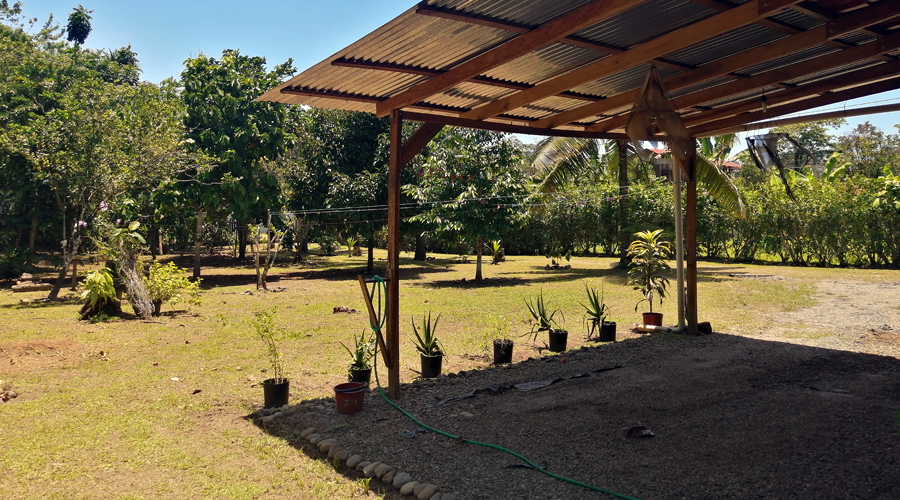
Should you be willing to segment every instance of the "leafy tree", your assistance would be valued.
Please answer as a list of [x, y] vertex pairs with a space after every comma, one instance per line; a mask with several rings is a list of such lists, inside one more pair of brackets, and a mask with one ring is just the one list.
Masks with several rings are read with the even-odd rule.
[[[224, 50], [219, 60], [203, 55], [185, 61], [185, 68], [181, 75], [181, 96], [187, 108], [184, 123], [188, 130], [187, 137], [196, 148], [215, 158], [218, 164], [214, 170], [196, 177], [198, 181], [193, 198], [207, 200], [203, 210], [215, 209], [219, 199], [226, 205], [228, 211], [240, 224], [241, 243], [239, 247], [239, 258], [243, 259], [245, 255], [246, 228], [251, 219], [278, 205], [278, 181], [260, 166], [264, 160], [278, 158], [291, 140], [285, 128], [285, 107], [279, 104], [253, 102], [257, 97], [296, 71], [290, 59], [267, 72], [265, 58], [245, 56], [237, 50]], [[232, 178], [237, 182], [221, 182]]]
[[195, 157], [183, 149], [179, 109], [172, 89], [161, 88], [154, 85], [116, 86], [94, 78], [75, 82], [61, 97], [59, 107], [36, 119], [26, 128], [21, 129], [24, 142], [20, 151], [37, 167], [37, 178], [49, 188], [62, 215], [63, 265], [56, 285], [49, 295], [55, 299], [71, 261], [78, 252], [83, 238], [100, 211], [121, 202], [123, 196], [137, 189], [154, 185], [193, 165]]
[[434, 226], [437, 233], [446, 238], [460, 238], [474, 245], [477, 258], [475, 280], [482, 280], [482, 258], [484, 242], [501, 238], [502, 233], [515, 225], [518, 211], [515, 207], [526, 193], [524, 177], [519, 167], [524, 159], [521, 150], [503, 134], [451, 127], [440, 132], [434, 140], [434, 147], [418, 174], [421, 179], [417, 184], [408, 184], [403, 187], [405, 193], [419, 201], [424, 209], [411, 220], [426, 222]]
[[838, 138], [838, 143], [842, 152], [841, 159], [848, 163], [848, 173], [861, 175], [872, 178], [876, 178], [883, 175], [885, 165], [895, 171], [900, 163], [900, 136], [886, 134], [867, 121], [858, 125], [849, 133]]
[[90, 20], [92, 11], [85, 9], [81, 4], [68, 16], [68, 23], [66, 29], [68, 41], [73, 42], [78, 45], [83, 45], [92, 30]]

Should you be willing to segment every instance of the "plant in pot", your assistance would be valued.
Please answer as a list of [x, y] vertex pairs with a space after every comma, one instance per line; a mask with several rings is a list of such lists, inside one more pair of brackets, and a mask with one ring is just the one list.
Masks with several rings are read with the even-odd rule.
[[200, 305], [199, 291], [200, 279], [193, 282], [187, 278], [185, 269], [177, 267], [173, 262], [163, 265], [158, 262], [154, 262], [149, 269], [149, 275], [145, 279], [147, 288], [154, 307], [154, 315], [160, 315], [162, 303], [166, 301], [173, 305], [183, 301], [195, 305]]
[[525, 299], [526, 306], [532, 318], [529, 320], [532, 326], [532, 330], [529, 334], [534, 342], [539, 332], [547, 331], [549, 340], [548, 349], [553, 352], [562, 352], [566, 350], [567, 335], [567, 331], [559, 327], [559, 323], [554, 318], [558, 312], [564, 320], [564, 315], [560, 309], [551, 310], [544, 298], [542, 290], [538, 298], [531, 300]]
[[264, 393], [264, 408], [277, 408], [288, 404], [289, 396], [289, 381], [286, 376], [284, 367], [282, 354], [279, 350], [280, 344], [286, 337], [284, 330], [276, 327], [274, 321], [277, 309], [269, 311], [261, 311], [254, 313], [254, 317], [246, 322], [256, 331], [259, 337], [264, 343], [272, 370], [272, 377], [261, 382]]
[[377, 343], [374, 331], [371, 337], [367, 338], [365, 329], [358, 337], [354, 334], [354, 343], [352, 349], [343, 343], [340, 343], [351, 356], [351, 362], [348, 368], [348, 380], [351, 382], [363, 382], [369, 385], [370, 381], [372, 368], [372, 361], [377, 352]]
[[641, 303], [645, 302], [649, 303], [650, 313], [643, 313], [643, 324], [648, 325], [662, 326], [662, 314], [653, 312], [653, 302], [657, 299], [660, 305], [666, 296], [669, 279], [663, 274], [671, 270], [668, 262], [672, 254], [672, 243], [660, 240], [663, 230], [659, 229], [654, 231], [643, 231], [633, 234], [637, 238], [629, 245], [627, 253], [631, 260], [628, 273], [630, 278], [627, 284], [641, 291], [643, 298], [636, 303], [635, 310], [636, 313]]
[[430, 309], [428, 314], [423, 316], [421, 325], [417, 327], [414, 317], [412, 320], [412, 325], [415, 336], [415, 345], [420, 354], [421, 364], [421, 373], [423, 378], [434, 378], [441, 374], [442, 359], [445, 355], [445, 351], [442, 344], [435, 334], [436, 328], [441, 315], [439, 314], [433, 321]]
[[[587, 304], [580, 303], [585, 309], [584, 321], [590, 324], [588, 335], [588, 340], [604, 342], [614, 342], [616, 339], [616, 323], [612, 322], [606, 321], [610, 310], [609, 306], [604, 303], [604, 290], [602, 284], [600, 291], [585, 284], [588, 299]], [[599, 333], [597, 337], [593, 337], [595, 331]]]

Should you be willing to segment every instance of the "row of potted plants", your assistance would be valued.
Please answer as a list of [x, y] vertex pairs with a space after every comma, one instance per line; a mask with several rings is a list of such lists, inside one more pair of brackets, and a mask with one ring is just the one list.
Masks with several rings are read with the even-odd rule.
[[[662, 315], [652, 311], [654, 299], [660, 303], [666, 295], [669, 282], [664, 273], [670, 270], [667, 260], [671, 258], [672, 244], [661, 240], [662, 230], [635, 233], [636, 238], [628, 248], [628, 254], [631, 259], [628, 285], [641, 292], [643, 298], [635, 305], [635, 313], [643, 302], [648, 302], [651, 311], [644, 314], [644, 324], [662, 325]], [[354, 341], [351, 347], [341, 343], [352, 359], [348, 367], [348, 382], [335, 387], [338, 410], [348, 414], [361, 409], [363, 392], [370, 382], [373, 362], [378, 350], [376, 334], [367, 335], [364, 330]], [[287, 380], [283, 374], [280, 355], [277, 349], [277, 337], [283, 337], [283, 332], [274, 328], [273, 313], [257, 313], [256, 319], [250, 322], [266, 345], [273, 365], [274, 377], [263, 382], [266, 409], [287, 404]], [[555, 318], [565, 318], [562, 310], [551, 308], [542, 291], [536, 298], [524, 300], [530, 316], [531, 331], [525, 334], [536, 341], [540, 332], [548, 332], [548, 349], [553, 352], [565, 352], [568, 333]], [[440, 375], [446, 350], [436, 334], [441, 314], [433, 318], [430, 310], [418, 324], [412, 319], [415, 346], [420, 355], [422, 378], [433, 378]], [[584, 322], [588, 329], [588, 340], [607, 342], [616, 340], [616, 323], [607, 321], [611, 309], [604, 301], [604, 291], [585, 285], [587, 301], [579, 304], [584, 308]], [[494, 339], [494, 364], [511, 363], [514, 343], [511, 339]], [[284, 387], [276, 392], [274, 386]]]

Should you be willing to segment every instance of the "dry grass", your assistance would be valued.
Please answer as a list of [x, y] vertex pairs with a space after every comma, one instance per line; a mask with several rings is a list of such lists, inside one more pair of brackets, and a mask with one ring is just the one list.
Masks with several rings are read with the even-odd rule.
[[[369, 327], [366, 314], [332, 314], [335, 305], [365, 310], [356, 277], [365, 261], [342, 255], [316, 258], [314, 267], [277, 267], [270, 272], [284, 292], [256, 294], [252, 267], [204, 268], [203, 306], [173, 312], [169, 306], [156, 322], [122, 319], [93, 324], [77, 320], [76, 303], [20, 304], [20, 299], [40, 299], [41, 293], [14, 294], [7, 288], [0, 293], [0, 379], [21, 394], [12, 402], [0, 405], [0, 427], [5, 431], [0, 463], [0, 498], [376, 498], [362, 483], [349, 481], [325, 464], [300, 454], [285, 440], [269, 436], [241, 417], [260, 407], [262, 396], [258, 381], [267, 378], [264, 348], [244, 321], [256, 311], [278, 307], [278, 321], [293, 337], [285, 348], [293, 401], [332, 395], [331, 387], [344, 379], [349, 358], [338, 343]], [[640, 294], [625, 285], [626, 271], [614, 268], [615, 259], [573, 257], [571, 270], [547, 270], [544, 257], [511, 257], [500, 266], [485, 266], [486, 283], [473, 284], [474, 264], [454, 264], [448, 255], [419, 264], [404, 260], [401, 287], [401, 379], [408, 382], [417, 376], [418, 358], [411, 344], [410, 317], [432, 310], [443, 315], [438, 331], [449, 353], [444, 372], [485, 367], [490, 339], [504, 337], [516, 339], [515, 361], [540, 354], [520, 336], [528, 331], [524, 299], [542, 291], [553, 306], [564, 309], [570, 348], [584, 343], [579, 302], [584, 300], [584, 282], [598, 287], [602, 281], [620, 336], [640, 316], [633, 311]], [[710, 321], [717, 331], [754, 331], [766, 322], [766, 314], [809, 306], [815, 280], [833, 277], [860, 280], [898, 280], [898, 272], [880, 271], [781, 268], [700, 263], [700, 320]], [[783, 280], [746, 279], [730, 276], [738, 273], [786, 276]], [[662, 308], [669, 324], [675, 320], [675, 302], [667, 299]]]

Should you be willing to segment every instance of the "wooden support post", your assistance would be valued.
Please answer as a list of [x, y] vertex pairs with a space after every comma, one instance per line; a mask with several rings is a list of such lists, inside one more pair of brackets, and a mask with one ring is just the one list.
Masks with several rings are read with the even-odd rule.
[[686, 310], [687, 332], [692, 335], [698, 335], [697, 264], [697, 192], [695, 168], [696, 164], [696, 152], [690, 156], [690, 161], [685, 165], [686, 191], [686, 271], [685, 275], [686, 283]]
[[398, 399], [400, 395], [399, 388], [400, 381], [399, 366], [399, 266], [400, 192], [400, 170], [403, 166], [401, 161], [402, 122], [399, 110], [395, 109], [391, 111], [390, 148], [390, 158], [388, 182], [388, 275], [390, 279], [387, 284], [387, 348], [391, 361], [389, 369], [389, 394], [392, 399]]

